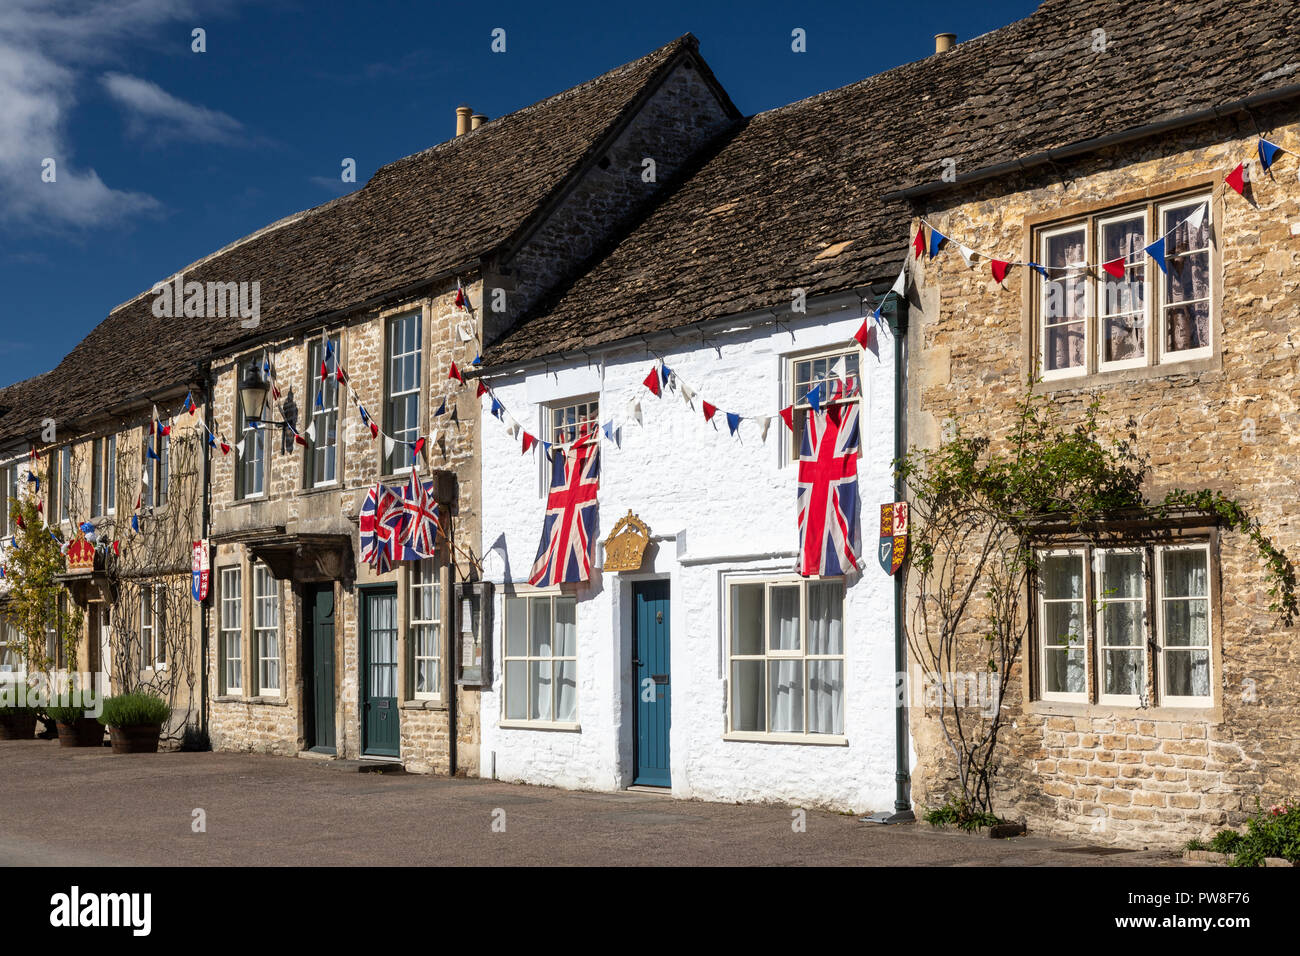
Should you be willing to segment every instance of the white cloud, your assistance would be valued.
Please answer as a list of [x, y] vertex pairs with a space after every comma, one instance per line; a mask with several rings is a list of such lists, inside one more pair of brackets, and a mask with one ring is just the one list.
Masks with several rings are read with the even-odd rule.
[[[15, 231], [53, 231], [110, 226], [134, 215], [159, 211], [160, 203], [148, 194], [115, 188], [104, 182], [94, 169], [77, 164], [68, 135], [69, 116], [77, 101], [78, 87], [87, 79], [80, 69], [115, 60], [126, 46], [151, 38], [159, 28], [180, 21], [192, 24], [202, 10], [212, 11], [213, 3], [186, 0], [5, 0], [0, 5], [0, 226]], [[56, 160], [56, 182], [42, 182], [42, 163], [47, 157]], [[187, 107], [150, 83], [138, 80], [167, 99], [153, 98], [157, 110], [167, 101]], [[218, 112], [211, 116], [234, 122]]]
[[208, 142], [238, 143], [244, 139], [242, 123], [227, 114], [183, 101], [171, 95], [153, 82], [126, 74], [109, 72], [100, 79], [108, 94], [127, 112], [129, 131], [134, 135], [159, 143], [172, 140]]

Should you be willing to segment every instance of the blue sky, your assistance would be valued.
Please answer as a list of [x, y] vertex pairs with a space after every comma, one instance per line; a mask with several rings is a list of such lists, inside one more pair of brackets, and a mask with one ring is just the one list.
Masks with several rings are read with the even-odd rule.
[[[822, 4], [757, 0], [748, 4], [567, 2], [434, 3], [423, 0], [4, 0], [0, 5], [0, 354], [0, 385], [50, 369], [111, 309], [188, 263], [284, 215], [319, 204], [351, 188], [339, 180], [342, 159], [356, 159], [358, 187], [386, 163], [451, 137], [455, 107], [464, 101], [493, 118], [511, 112], [644, 54], [689, 30], [700, 39], [701, 52], [743, 113], [755, 113], [843, 85], [933, 52], [933, 33], [950, 31], [967, 40], [1033, 12], [1035, 1]], [[807, 53], [791, 52], [791, 31], [806, 30]], [[192, 52], [191, 30], [206, 30], [206, 53]], [[492, 30], [506, 30], [506, 52], [491, 52]], [[55, 182], [40, 179], [45, 158], [55, 159]]]

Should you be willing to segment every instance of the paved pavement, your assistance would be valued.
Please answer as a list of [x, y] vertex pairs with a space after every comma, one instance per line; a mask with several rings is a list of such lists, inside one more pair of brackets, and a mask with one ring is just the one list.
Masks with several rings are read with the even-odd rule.
[[[487, 781], [416, 775], [349, 772], [319, 760], [222, 753], [112, 754], [107, 748], [69, 749], [48, 741], [0, 741], [0, 865], [110, 866], [115, 865], [678, 865], [1159, 865], [1179, 862], [1172, 851], [1120, 852], [1034, 837], [994, 840], [935, 830], [925, 824], [886, 826], [864, 823], [854, 816], [814, 810], [807, 813], [806, 832], [794, 832], [789, 806], [712, 804], [641, 793], [584, 793]], [[195, 809], [206, 811], [206, 833], [192, 832]]]

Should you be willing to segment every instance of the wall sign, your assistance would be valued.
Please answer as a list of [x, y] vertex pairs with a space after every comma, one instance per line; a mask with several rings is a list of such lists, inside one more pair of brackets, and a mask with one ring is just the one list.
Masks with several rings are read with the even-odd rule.
[[647, 525], [629, 510], [627, 515], [618, 521], [604, 543], [604, 571], [625, 572], [636, 571], [641, 568], [650, 538], [650, 531]]
[[903, 564], [907, 552], [909, 512], [907, 502], [896, 502], [881, 505], [880, 543], [878, 555], [881, 566], [890, 575], [895, 574]]
[[192, 593], [194, 600], [201, 603], [207, 599], [210, 583], [209, 548], [207, 539], [193, 542], [192, 559]]

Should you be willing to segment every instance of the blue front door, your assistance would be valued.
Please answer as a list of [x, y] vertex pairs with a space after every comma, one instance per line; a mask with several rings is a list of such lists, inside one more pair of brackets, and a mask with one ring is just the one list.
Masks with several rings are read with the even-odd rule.
[[636, 683], [635, 736], [636, 744], [634, 784], [670, 787], [669, 739], [671, 722], [669, 585], [666, 580], [634, 583], [634, 629], [633, 642]]

